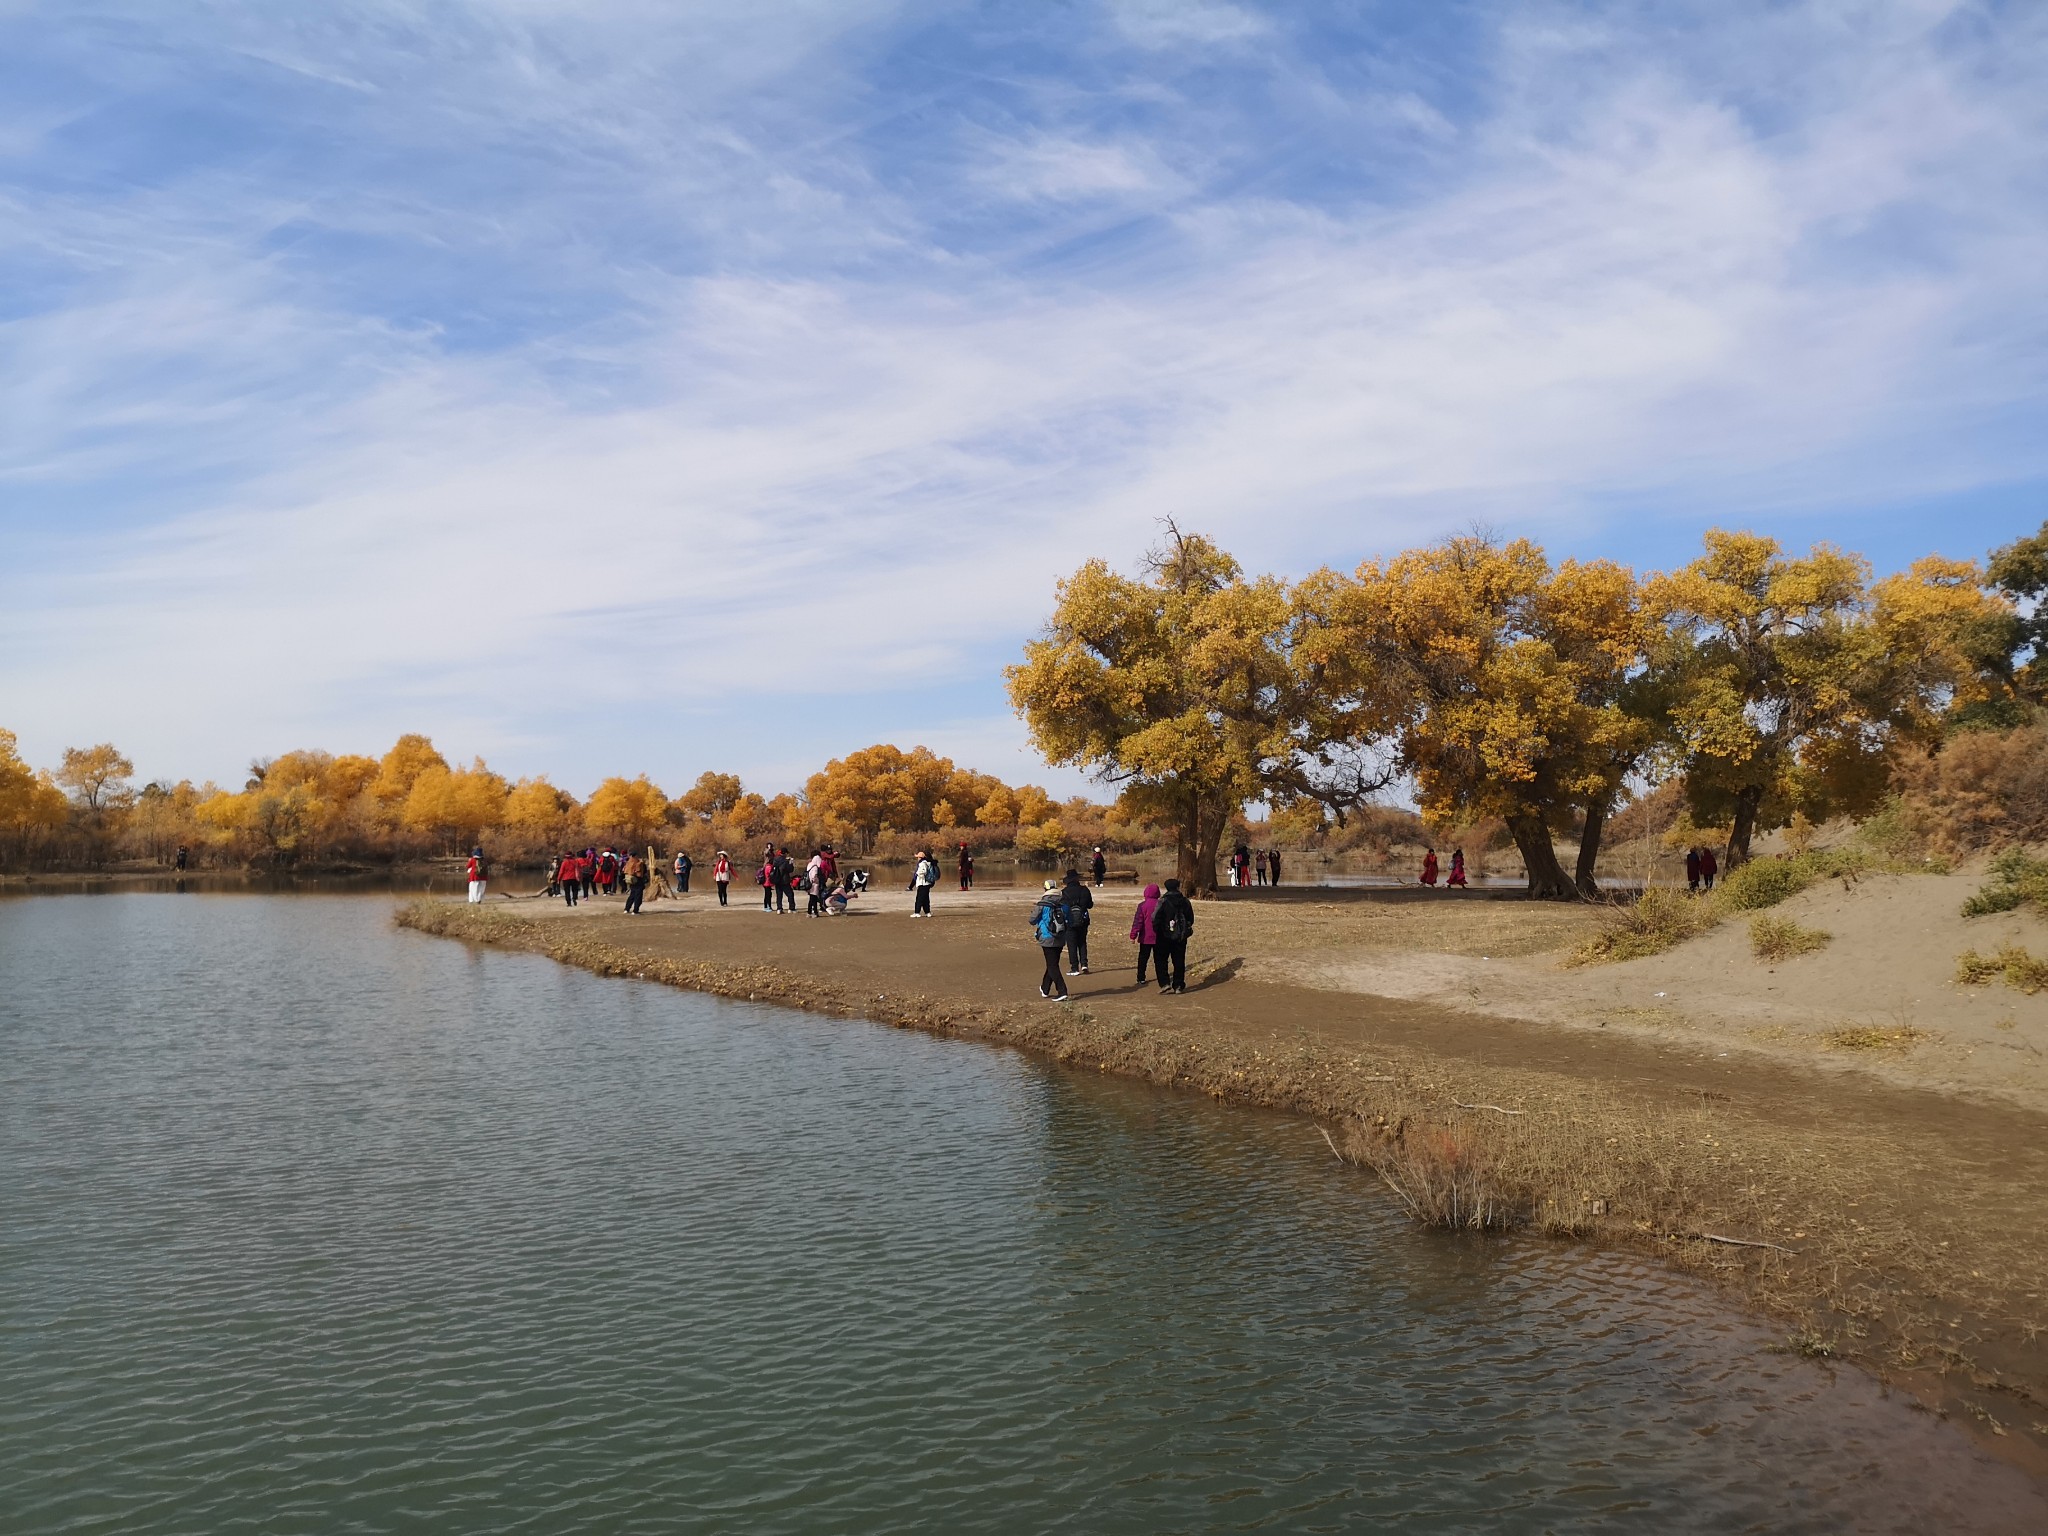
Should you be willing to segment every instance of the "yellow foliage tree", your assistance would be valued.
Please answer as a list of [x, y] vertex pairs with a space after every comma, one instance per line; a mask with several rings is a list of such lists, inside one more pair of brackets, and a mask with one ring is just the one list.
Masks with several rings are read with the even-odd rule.
[[[807, 804], [829, 837], [865, 853], [885, 828], [901, 831], [929, 831], [935, 827], [937, 808], [959, 775], [951, 761], [920, 745], [907, 753], [892, 745], [878, 744], [832, 760], [806, 783]], [[975, 775], [961, 792], [968, 793]]]
[[[1644, 675], [1648, 634], [1631, 573], [1606, 561], [1553, 568], [1534, 543], [1469, 536], [1362, 566], [1350, 582], [1321, 573], [1297, 596], [1308, 611], [1303, 650], [1319, 658], [1319, 674], [1353, 701], [1374, 730], [1394, 739], [1426, 819], [1444, 825], [1503, 818], [1523, 858], [1531, 894], [1551, 900], [1591, 894], [1600, 830], [1628, 771], [1653, 738], [1646, 710], [1631, 708], [1630, 690]], [[1568, 878], [1557, 860], [1551, 832], [1569, 826], [1576, 811], [1587, 817], [1577, 879]]]
[[705, 771], [675, 804], [686, 816], [702, 824], [708, 824], [722, 817], [729, 817], [746, 794], [739, 775]]
[[510, 791], [505, 802], [504, 825], [534, 843], [569, 837], [580, 807], [573, 796], [555, 786], [544, 777], [522, 778]]
[[404, 734], [379, 762], [377, 774], [370, 785], [370, 792], [395, 817], [402, 820], [402, 809], [421, 774], [431, 768], [447, 771], [449, 766], [428, 737], [418, 734]]
[[132, 803], [135, 794], [127, 782], [134, 774], [134, 764], [111, 743], [103, 743], [87, 748], [65, 748], [60, 766], [55, 775], [56, 782], [69, 792], [86, 815], [97, 823]]
[[[1286, 589], [1272, 577], [1246, 581], [1237, 562], [1208, 540], [1170, 527], [1168, 540], [1147, 556], [1142, 577], [1130, 579], [1093, 560], [1063, 582], [1043, 637], [1027, 645], [1023, 662], [1006, 670], [1010, 698], [1048, 761], [1088, 767], [1105, 781], [1125, 784], [1124, 798], [1175, 828], [1179, 876], [1190, 893], [1213, 893], [1218, 846], [1231, 818], [1254, 799], [1310, 793], [1342, 801], [1364, 797], [1366, 784], [1317, 778], [1335, 738], [1324, 689], [1302, 687], [1289, 658], [1295, 620]], [[1032, 819], [1020, 799], [1020, 821]]]
[[636, 850], [654, 839], [663, 822], [669, 803], [664, 793], [643, 774], [631, 780], [616, 776], [601, 782], [584, 807], [584, 821], [592, 836]]
[[1729, 824], [1728, 863], [1746, 861], [1754, 832], [1786, 825], [1796, 811], [1818, 821], [1830, 814], [1868, 810], [1884, 793], [1891, 754], [1903, 741], [1930, 736], [1955, 692], [1974, 686], [1964, 632], [2003, 602], [1982, 590], [1974, 566], [1932, 559], [1870, 590], [1865, 561], [1823, 544], [1797, 560], [1764, 536], [1713, 530], [1699, 559], [1646, 585], [1646, 604], [1663, 624], [1661, 663], [1670, 680], [1671, 719], [1693, 816], [1700, 824]]
[[476, 842], [484, 832], [502, 825], [509, 791], [505, 781], [477, 758], [470, 768], [451, 772], [444, 767], [426, 766], [414, 779], [401, 811], [402, 826], [416, 834], [437, 838], [444, 849], [458, 849]]

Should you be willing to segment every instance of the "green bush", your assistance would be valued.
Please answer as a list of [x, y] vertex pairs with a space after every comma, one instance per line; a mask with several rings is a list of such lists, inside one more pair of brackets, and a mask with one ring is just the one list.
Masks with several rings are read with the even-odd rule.
[[1809, 853], [1789, 858], [1756, 859], [1738, 867], [1723, 879], [1717, 897], [1720, 904], [1729, 911], [1755, 911], [1775, 906], [1803, 890], [1821, 876], [1810, 866], [1816, 855]]
[[1963, 905], [1963, 916], [1972, 917], [2014, 910], [2030, 904], [2048, 912], [2048, 859], [2037, 858], [2012, 848], [1992, 861], [1990, 882]]
[[2000, 980], [2030, 996], [2048, 989], [2048, 960], [2038, 959], [2021, 946], [2007, 944], [1991, 956], [1981, 955], [1974, 950], [1965, 951], [1959, 958], [1956, 980], [1963, 985], [1978, 986]]

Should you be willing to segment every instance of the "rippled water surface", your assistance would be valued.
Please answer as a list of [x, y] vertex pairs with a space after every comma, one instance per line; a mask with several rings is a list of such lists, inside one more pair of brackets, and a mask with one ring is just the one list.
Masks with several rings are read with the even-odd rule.
[[2033, 1486], [1863, 1380], [1764, 1352], [1768, 1337], [1651, 1269], [1562, 1249], [1415, 1233], [1300, 1125], [1051, 1070], [1013, 1054], [709, 999], [394, 931], [387, 901], [341, 897], [114, 895], [0, 901], [0, 1528], [8, 1532], [1033, 1531], [2044, 1530], [2048, 1509]]

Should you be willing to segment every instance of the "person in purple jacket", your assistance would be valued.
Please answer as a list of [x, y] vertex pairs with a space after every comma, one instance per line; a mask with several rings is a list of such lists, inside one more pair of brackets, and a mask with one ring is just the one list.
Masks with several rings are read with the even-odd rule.
[[1137, 985], [1145, 985], [1147, 963], [1153, 958], [1156, 936], [1153, 925], [1153, 916], [1160, 894], [1160, 887], [1155, 883], [1146, 885], [1142, 898], [1135, 911], [1129, 937], [1138, 944]]

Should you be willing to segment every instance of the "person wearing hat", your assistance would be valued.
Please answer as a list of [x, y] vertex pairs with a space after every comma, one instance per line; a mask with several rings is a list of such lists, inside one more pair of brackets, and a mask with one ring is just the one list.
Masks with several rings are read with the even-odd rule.
[[1061, 958], [1066, 938], [1068, 911], [1060, 882], [1046, 878], [1040, 900], [1033, 909], [1029, 922], [1043, 958], [1043, 970], [1040, 988], [1040, 997], [1064, 1002], [1068, 1000], [1067, 986], [1061, 972]]
[[481, 904], [485, 898], [489, 873], [484, 851], [480, 845], [474, 847], [467, 863], [468, 899], [469, 904]]
[[719, 849], [716, 853], [712, 872], [717, 894], [718, 904], [723, 907], [728, 905], [728, 891], [732, 874], [732, 866], [730, 858], [725, 850]]

